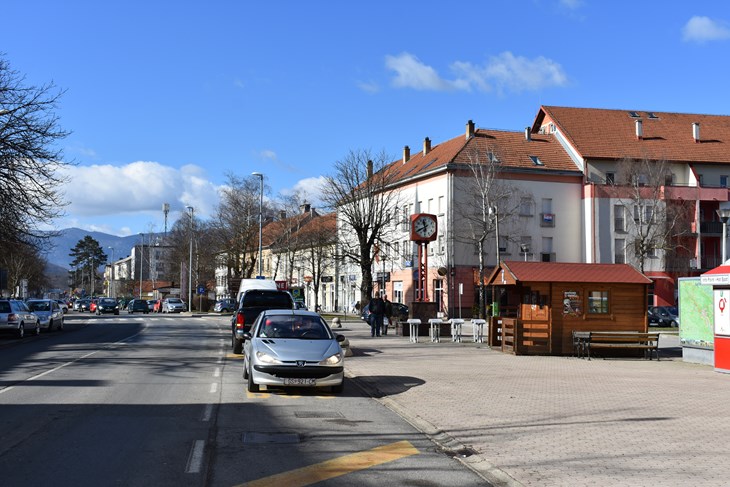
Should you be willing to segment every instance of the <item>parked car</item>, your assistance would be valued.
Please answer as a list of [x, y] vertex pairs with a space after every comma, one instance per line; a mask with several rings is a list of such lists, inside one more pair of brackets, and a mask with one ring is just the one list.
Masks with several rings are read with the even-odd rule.
[[82, 312], [85, 311], [90, 311], [91, 299], [87, 298], [84, 298], [82, 299], [77, 300], [78, 306], [78, 311]]
[[[409, 309], [407, 305], [400, 303], [394, 302], [390, 304], [392, 304], [393, 312], [393, 316], [396, 316], [401, 323], [409, 319]], [[361, 312], [361, 319], [369, 323], [370, 312], [366, 303]], [[388, 318], [389, 323], [390, 321], [390, 317], [385, 317]]]
[[155, 304], [157, 300], [147, 300], [148, 307], [150, 312], [154, 312], [154, 310]]
[[40, 335], [40, 324], [37, 316], [32, 313], [25, 302], [19, 300], [5, 299], [0, 299], [0, 332], [12, 333], [18, 338], [23, 338], [28, 331], [36, 335]]
[[163, 301], [162, 308], [162, 313], [175, 313], [182, 312], [186, 310], [186, 306], [184, 302], [179, 298], [168, 298]]
[[294, 301], [294, 309], [299, 309], [306, 310], [308, 309], [304, 302], [300, 301]]
[[69, 307], [66, 301], [62, 299], [55, 300], [59, 305], [61, 309], [64, 314], [68, 312], [69, 311]]
[[48, 331], [63, 330], [64, 322], [63, 310], [57, 300], [47, 299], [33, 299], [26, 301], [26, 303], [31, 312], [37, 317], [41, 329]]
[[249, 332], [243, 333], [244, 343], [244, 355], [243, 376], [248, 382], [247, 387], [250, 392], [257, 392], [260, 385], [306, 387], [330, 387], [333, 392], [342, 392], [344, 385], [344, 354], [339, 344], [346, 338], [342, 335], [335, 335], [321, 316], [314, 312], [302, 310], [278, 310], [262, 310]]
[[233, 312], [236, 308], [236, 304], [234, 300], [229, 298], [217, 300], [213, 308], [213, 312]]
[[680, 323], [678, 315], [678, 311], [677, 307], [673, 306], [656, 306], [651, 308], [651, 311], [659, 318], [660, 326], [673, 327], [678, 327]]
[[145, 314], [149, 314], [149, 308], [146, 300], [136, 299], [132, 299], [127, 305], [127, 312], [130, 313], [141, 312]]
[[118, 316], [120, 308], [119, 304], [116, 299], [112, 298], [105, 297], [97, 300], [96, 309], [96, 314], [99, 315], [107, 313], [112, 313]]

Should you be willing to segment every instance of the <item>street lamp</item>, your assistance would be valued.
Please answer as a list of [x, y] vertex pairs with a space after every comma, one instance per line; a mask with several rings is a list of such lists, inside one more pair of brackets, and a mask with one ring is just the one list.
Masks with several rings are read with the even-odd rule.
[[726, 250], [727, 228], [727, 223], [730, 218], [730, 208], [722, 208], [715, 210], [718, 216], [722, 222], [722, 233], [721, 250], [722, 260], [721, 265], [725, 263], [726, 259]]
[[143, 262], [144, 240], [144, 234], [140, 233], [141, 240], [140, 255], [140, 279], [139, 298], [141, 301], [142, 297], [142, 284]]
[[262, 210], [263, 200], [264, 178], [264, 174], [257, 172], [253, 172], [252, 175], [260, 178], [260, 194], [259, 217], [259, 256], [258, 275], [263, 279], [262, 264], [262, 225], [263, 215]]
[[499, 241], [499, 234], [498, 215], [498, 211], [496, 206], [490, 206], [488, 210], [490, 216], [494, 218], [495, 226], [496, 244], [497, 242], [496, 249], [496, 255], [497, 261], [496, 265], [499, 266], [501, 258], [500, 254]]
[[109, 246], [108, 248], [111, 249], [112, 253], [111, 266], [111, 276], [110, 297], [114, 298], [115, 297], [115, 291], [114, 287], [115, 281], [115, 269], [114, 260], [115, 262], [114, 255], [114, 247]]
[[191, 206], [186, 206], [190, 214], [190, 232], [189, 255], [189, 277], [188, 288], [189, 286], [188, 295], [188, 303], [189, 311], [192, 311], [192, 260], [193, 238], [193, 228], [194, 208]]
[[524, 255], [524, 261], [527, 262], [527, 258], [528, 254], [530, 251], [529, 246], [526, 244], [521, 244], [520, 247], [521, 251]]

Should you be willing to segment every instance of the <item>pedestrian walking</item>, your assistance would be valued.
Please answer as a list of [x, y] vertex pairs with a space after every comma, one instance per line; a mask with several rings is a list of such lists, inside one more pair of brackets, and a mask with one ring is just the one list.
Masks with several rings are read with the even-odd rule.
[[371, 337], [380, 337], [383, 324], [383, 320], [385, 311], [385, 306], [383, 300], [376, 294], [367, 306], [370, 312], [371, 330]]
[[389, 324], [393, 324], [393, 307], [391, 301], [389, 301], [387, 295], [384, 295], [384, 307], [386, 320], [384, 321], [383, 328], [383, 335], [387, 335], [388, 331]]

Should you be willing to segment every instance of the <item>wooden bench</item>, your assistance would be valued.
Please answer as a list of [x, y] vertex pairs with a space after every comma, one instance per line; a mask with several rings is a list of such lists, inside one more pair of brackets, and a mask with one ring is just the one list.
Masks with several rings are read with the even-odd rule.
[[585, 356], [590, 360], [591, 353], [591, 349], [597, 348], [614, 349], [639, 349], [644, 350], [645, 358], [652, 359], [652, 351], [659, 361], [658, 342], [660, 333], [656, 332], [609, 331], [573, 331], [573, 342], [574, 352], [579, 358]]

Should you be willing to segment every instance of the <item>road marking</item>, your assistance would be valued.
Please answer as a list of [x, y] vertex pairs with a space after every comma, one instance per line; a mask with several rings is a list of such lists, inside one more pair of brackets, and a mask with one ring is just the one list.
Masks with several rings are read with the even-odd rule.
[[219, 383], [212, 383], [211, 385], [210, 392], [213, 393], [217, 392], [218, 384]]
[[409, 442], [405, 440], [369, 450], [348, 455], [291, 471], [278, 474], [243, 484], [238, 487], [262, 487], [286, 485], [288, 487], [303, 487], [354, 472], [359, 471], [421, 453]]
[[193, 444], [189, 457], [185, 473], [199, 473], [201, 469], [205, 444], [205, 440], [196, 440]]
[[220, 377], [220, 368], [217, 367], [214, 372], [213, 377]]
[[201, 421], [204, 422], [209, 422], [212, 416], [213, 406], [213, 404], [206, 404], [205, 408], [201, 417]]

